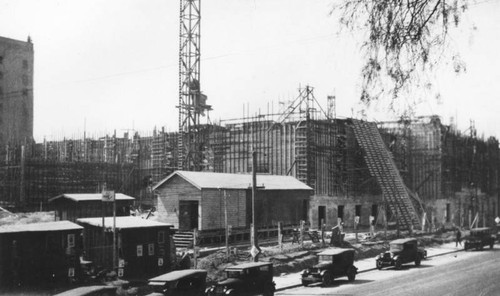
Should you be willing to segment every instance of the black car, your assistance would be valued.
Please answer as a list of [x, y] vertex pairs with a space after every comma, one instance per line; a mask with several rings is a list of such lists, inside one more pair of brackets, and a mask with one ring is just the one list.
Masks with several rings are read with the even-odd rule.
[[96, 285], [94, 286], [87, 286], [75, 288], [55, 295], [53, 296], [112, 296], [116, 295], [117, 289], [119, 287], [115, 286], [100, 285]]
[[491, 250], [494, 245], [495, 237], [492, 235], [493, 231], [490, 227], [484, 227], [482, 228], [474, 228], [470, 230], [470, 235], [464, 237], [464, 250], [475, 248], [477, 250], [482, 250], [484, 246], [489, 246]]
[[357, 273], [357, 268], [353, 265], [355, 250], [353, 249], [335, 249], [326, 250], [318, 254], [318, 264], [314, 265], [314, 266], [303, 271], [301, 278], [303, 286], [307, 286], [312, 283], [321, 282], [326, 286], [332, 284], [333, 280], [340, 277], [347, 276], [349, 281], [354, 281]]
[[272, 263], [260, 262], [253, 262], [227, 267], [225, 270], [227, 278], [206, 290], [208, 296], [231, 295], [261, 295], [270, 296], [274, 295], [275, 288], [275, 284], [273, 281], [273, 267]]
[[171, 295], [200, 296], [205, 295], [207, 271], [196, 269], [188, 269], [186, 270], [180, 270], [174, 271], [149, 279], [148, 285], [153, 288], [154, 293], [148, 295], [150, 296]]
[[414, 262], [416, 266], [420, 266], [421, 260], [426, 258], [426, 252], [423, 248], [419, 248], [417, 239], [413, 238], [408, 238], [404, 239], [400, 239], [390, 242], [390, 248], [388, 252], [382, 253], [376, 257], [376, 266], [379, 270], [385, 267], [389, 266], [393, 266], [397, 269], [401, 269], [402, 265], [408, 263]]

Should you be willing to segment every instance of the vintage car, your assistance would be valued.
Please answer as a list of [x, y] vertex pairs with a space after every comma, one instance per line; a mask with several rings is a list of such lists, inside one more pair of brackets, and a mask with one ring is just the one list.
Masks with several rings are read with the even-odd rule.
[[208, 296], [231, 295], [263, 295], [270, 296], [274, 295], [275, 288], [275, 284], [273, 280], [273, 267], [272, 263], [264, 262], [254, 262], [250, 263], [246, 263], [225, 268], [226, 279], [221, 281], [207, 289], [206, 293]]
[[117, 289], [119, 287], [115, 286], [100, 285], [96, 285], [94, 286], [87, 286], [75, 288], [55, 295], [53, 296], [112, 296], [116, 295]]
[[318, 263], [312, 267], [307, 269], [302, 272], [301, 278], [303, 286], [307, 286], [312, 283], [321, 282], [326, 286], [331, 285], [334, 279], [337, 278], [347, 276], [349, 281], [354, 281], [357, 273], [357, 268], [353, 265], [355, 252], [354, 249], [335, 249], [326, 250], [318, 254]]
[[401, 269], [402, 265], [407, 263], [414, 262], [416, 266], [420, 266], [421, 260], [426, 258], [426, 251], [422, 247], [418, 247], [418, 243], [417, 239], [413, 238], [407, 238], [405, 239], [400, 239], [390, 242], [390, 248], [388, 252], [382, 253], [376, 257], [376, 266], [379, 270], [384, 267], [391, 266], [395, 266], [396, 269]]
[[474, 248], [477, 250], [482, 250], [484, 246], [489, 246], [491, 250], [494, 245], [495, 237], [492, 235], [493, 231], [490, 227], [484, 227], [482, 228], [474, 228], [470, 230], [470, 235], [463, 238], [464, 244], [464, 250], [472, 249]]
[[207, 271], [196, 269], [187, 269], [185, 270], [180, 270], [174, 271], [149, 279], [148, 286], [153, 289], [154, 293], [147, 295], [149, 296], [174, 295], [197, 296], [205, 295]]

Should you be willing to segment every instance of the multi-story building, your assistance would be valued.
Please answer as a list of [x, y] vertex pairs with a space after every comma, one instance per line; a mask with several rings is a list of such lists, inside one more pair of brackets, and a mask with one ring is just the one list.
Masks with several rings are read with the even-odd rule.
[[27, 42], [1, 37], [0, 38], [0, 144], [6, 145], [21, 143], [25, 141], [32, 141], [33, 137], [33, 90], [34, 56], [33, 44], [28, 36]]

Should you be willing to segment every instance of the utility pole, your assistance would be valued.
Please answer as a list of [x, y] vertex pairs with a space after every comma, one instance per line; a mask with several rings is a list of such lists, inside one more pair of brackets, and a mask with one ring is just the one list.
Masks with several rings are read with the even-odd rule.
[[226, 256], [229, 260], [229, 233], [228, 216], [227, 205], [227, 201], [226, 190], [224, 190], [224, 207], [225, 225], [225, 234], [226, 252]]
[[254, 262], [258, 262], [258, 256], [260, 252], [260, 249], [258, 245], [258, 240], [257, 235], [258, 235], [256, 223], [255, 212], [255, 202], [257, 190], [256, 181], [256, 168], [257, 164], [256, 155], [257, 153], [253, 148], [252, 153], [252, 214], [251, 237], [251, 243], [252, 245], [251, 252]]

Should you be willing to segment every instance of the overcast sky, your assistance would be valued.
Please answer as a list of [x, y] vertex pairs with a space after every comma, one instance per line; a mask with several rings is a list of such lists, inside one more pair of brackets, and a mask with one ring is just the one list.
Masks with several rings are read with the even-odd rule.
[[[101, 134], [115, 130], [120, 134], [129, 129], [144, 131], [162, 127], [172, 131], [177, 130], [179, 14], [179, 0], [81, 0], [62, 1], [50, 0], [0, 0], [0, 36], [24, 40], [30, 35], [34, 43], [35, 55], [34, 97], [35, 101], [35, 139], [40, 142], [44, 137], [81, 137], [85, 126], [89, 133]], [[243, 105], [249, 104], [251, 113], [259, 112], [266, 113], [268, 108], [278, 110], [278, 102], [296, 98], [299, 85], [313, 85], [316, 99], [326, 105], [326, 96], [335, 94], [337, 98], [337, 115], [345, 117], [356, 116], [359, 109], [361, 55], [358, 44], [360, 32], [339, 34], [338, 20], [328, 14], [333, 0], [203, 0], [202, 5], [202, 42], [201, 86], [214, 110], [209, 114], [212, 120], [243, 116]], [[441, 95], [440, 101], [430, 98], [418, 107], [419, 115], [439, 114], [447, 124], [451, 116], [457, 117], [460, 129], [465, 130], [473, 118], [480, 134], [499, 136], [500, 118], [500, 32], [500, 0], [479, 0], [472, 4], [460, 29], [454, 33], [454, 42], [467, 64], [467, 72], [459, 76], [455, 75], [450, 64], [443, 64], [435, 81]], [[384, 106], [378, 106], [378, 112], [369, 113], [371, 119], [386, 120]]]

